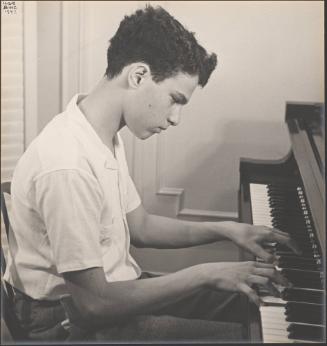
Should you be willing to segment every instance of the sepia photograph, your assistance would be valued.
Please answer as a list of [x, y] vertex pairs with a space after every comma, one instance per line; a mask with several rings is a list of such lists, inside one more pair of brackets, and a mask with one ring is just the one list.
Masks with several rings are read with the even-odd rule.
[[1, 345], [168, 344], [326, 343], [325, 99], [324, 1], [1, 1]]

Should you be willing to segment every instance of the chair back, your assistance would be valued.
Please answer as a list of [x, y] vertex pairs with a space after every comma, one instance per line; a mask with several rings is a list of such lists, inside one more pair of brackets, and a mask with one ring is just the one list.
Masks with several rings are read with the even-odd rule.
[[[1, 240], [1, 299], [1, 315], [14, 341], [29, 340], [25, 331], [21, 326], [17, 317], [15, 313], [14, 304], [14, 292], [12, 286], [5, 281], [4, 282], [3, 276], [6, 269], [6, 261], [3, 249]], [[5, 182], [1, 184], [1, 211], [5, 228], [5, 235], [7, 238], [8, 248], [9, 246], [9, 233], [10, 227], [9, 216], [8, 211], [6, 206], [5, 193], [9, 195], [11, 194], [11, 182]]]

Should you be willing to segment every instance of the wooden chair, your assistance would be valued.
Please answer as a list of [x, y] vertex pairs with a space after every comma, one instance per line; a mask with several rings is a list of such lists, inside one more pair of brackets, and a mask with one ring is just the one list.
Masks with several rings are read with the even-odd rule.
[[[14, 306], [14, 293], [13, 289], [11, 285], [4, 281], [3, 277], [6, 267], [6, 262], [1, 241], [1, 308], [1, 317], [4, 321], [14, 341], [27, 341], [28, 337], [25, 331], [21, 326], [17, 317], [15, 313]], [[5, 229], [5, 234], [7, 238], [9, 245], [9, 235], [10, 225], [7, 207], [6, 208], [5, 193], [9, 195], [11, 194], [11, 182], [5, 182], [1, 184], [1, 210], [3, 218]]]

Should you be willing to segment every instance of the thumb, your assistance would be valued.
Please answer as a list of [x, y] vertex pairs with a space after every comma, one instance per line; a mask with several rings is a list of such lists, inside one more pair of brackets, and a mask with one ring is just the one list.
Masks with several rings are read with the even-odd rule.
[[260, 299], [256, 292], [251, 287], [244, 283], [240, 283], [238, 286], [239, 291], [243, 293], [248, 296], [248, 298], [252, 301], [259, 307], [260, 305]]

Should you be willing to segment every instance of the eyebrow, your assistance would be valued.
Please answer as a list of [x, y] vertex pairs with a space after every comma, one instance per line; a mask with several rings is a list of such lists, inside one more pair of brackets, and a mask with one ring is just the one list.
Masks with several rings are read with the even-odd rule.
[[186, 97], [181, 93], [176, 91], [177, 92], [175, 92], [171, 94], [175, 101], [175, 102], [183, 105], [187, 104], [188, 101]]

